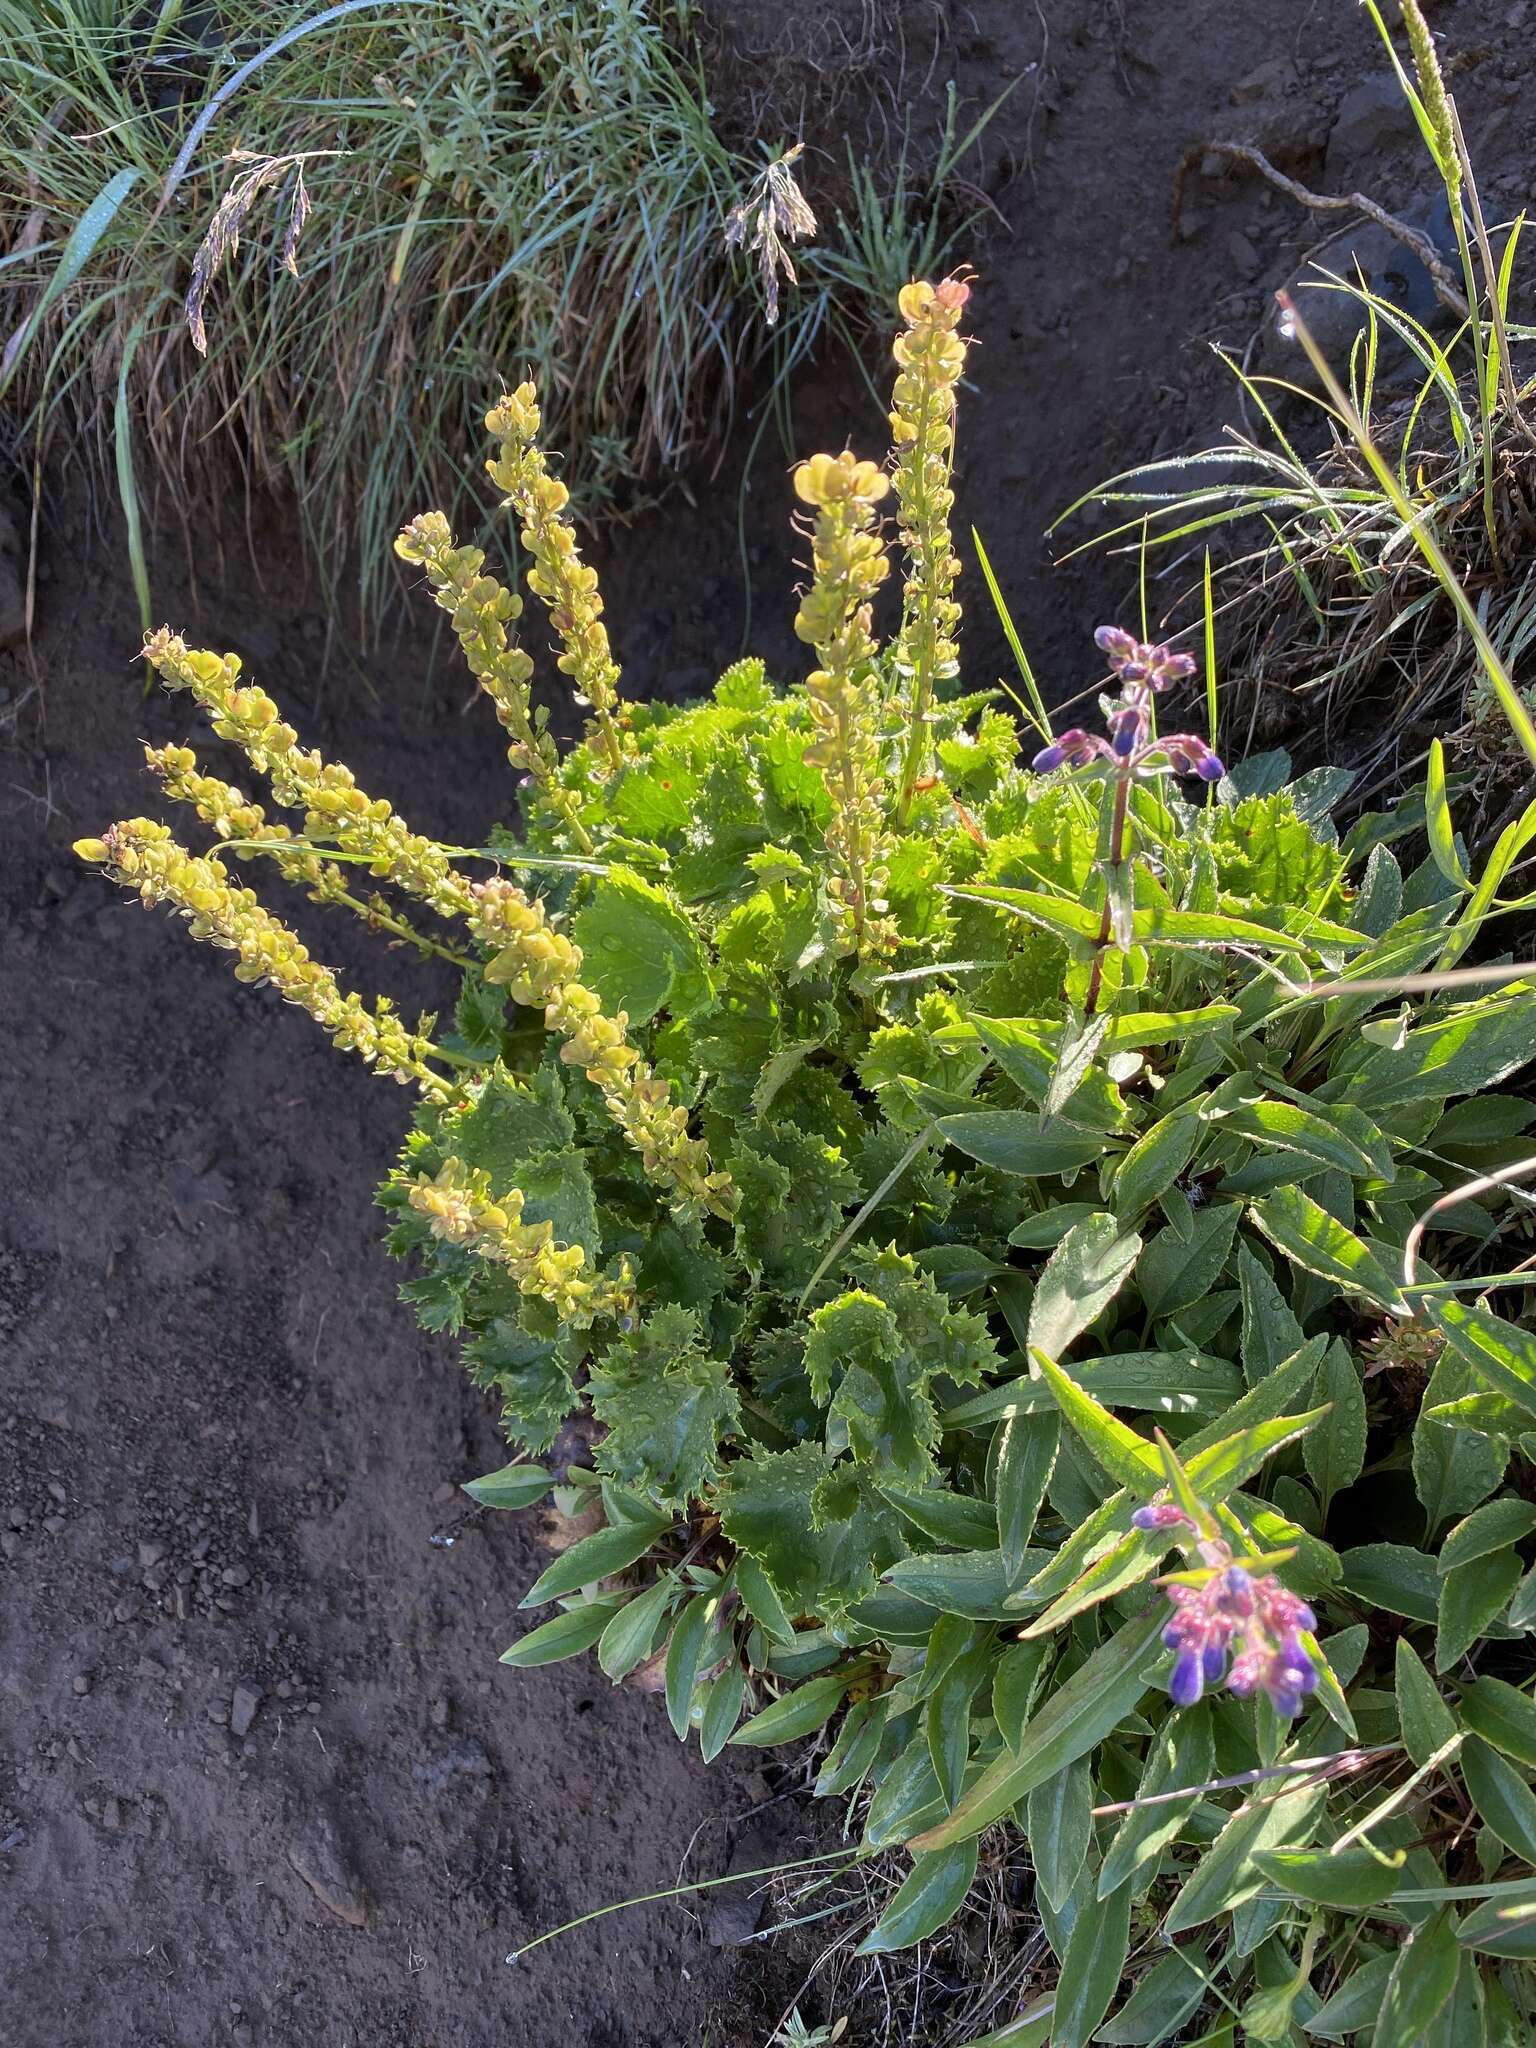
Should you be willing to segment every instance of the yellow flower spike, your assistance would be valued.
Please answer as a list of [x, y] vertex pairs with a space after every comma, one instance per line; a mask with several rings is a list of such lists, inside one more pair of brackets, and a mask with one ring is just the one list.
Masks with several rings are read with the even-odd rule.
[[189, 854], [160, 822], [141, 818], [113, 824], [102, 838], [76, 841], [75, 852], [136, 893], [147, 908], [168, 903], [190, 922], [192, 936], [238, 955], [235, 976], [243, 982], [266, 982], [317, 1020], [340, 1048], [357, 1051], [364, 1060], [403, 1083], [412, 1082], [439, 1101], [452, 1098], [450, 1086], [426, 1064], [437, 1050], [422, 1034], [406, 1031], [386, 998], [378, 998], [371, 1008], [358, 995], [341, 990], [332, 970], [313, 959], [295, 933], [264, 909], [252, 891], [232, 882], [221, 860]]
[[887, 954], [894, 944], [894, 928], [884, 914], [888, 855], [884, 814], [879, 799], [879, 703], [874, 671], [876, 649], [871, 622], [872, 600], [889, 571], [883, 544], [876, 530], [877, 507], [891, 486], [878, 466], [845, 452], [837, 456], [819, 454], [797, 468], [793, 479], [797, 496], [816, 511], [813, 545], [813, 579], [794, 620], [797, 636], [814, 646], [820, 665], [804, 684], [819, 734], [803, 758], [820, 769], [834, 807], [825, 839], [836, 871], [827, 884], [840, 927], [842, 950], [862, 956]]
[[358, 789], [350, 770], [298, 745], [297, 732], [281, 720], [276, 704], [263, 690], [239, 684], [239, 657], [189, 649], [181, 639], [163, 627], [146, 638], [144, 653], [168, 688], [189, 690], [209, 715], [216, 733], [240, 747], [257, 771], [268, 776], [275, 799], [285, 807], [304, 810], [304, 836], [333, 841], [339, 849], [366, 862], [373, 875], [390, 880], [446, 918], [468, 915], [471, 885], [434, 842], [412, 831], [387, 802]]
[[892, 348], [898, 368], [890, 420], [895, 450], [894, 470], [900, 538], [908, 559], [901, 621], [891, 664], [904, 689], [907, 730], [895, 816], [898, 827], [905, 822], [915, 786], [925, 772], [929, 743], [928, 724], [935, 684], [958, 673], [958, 652], [954, 637], [962, 613], [953, 593], [961, 566], [954, 550], [949, 520], [953, 505], [952, 468], [957, 387], [963, 373], [968, 345], [956, 332], [970, 289], [963, 279], [952, 276], [937, 286], [917, 281], [904, 287], [898, 302], [904, 325]]
[[573, 941], [550, 927], [545, 908], [503, 877], [475, 886], [471, 927], [477, 939], [494, 953], [485, 978], [508, 988], [513, 1000], [525, 1007], [543, 1009], [546, 1027], [565, 1038], [561, 1060], [580, 1068], [600, 1091], [610, 1115], [640, 1155], [646, 1173], [669, 1190], [674, 1211], [684, 1216], [707, 1212], [727, 1218], [734, 1213], [739, 1195], [728, 1174], [711, 1171], [707, 1146], [688, 1135], [686, 1110], [673, 1099], [670, 1084], [656, 1074], [626, 1039], [627, 1017], [605, 1017], [599, 995], [579, 981], [583, 953]]
[[347, 875], [333, 862], [322, 862], [310, 846], [281, 821], [267, 818], [262, 806], [246, 799], [241, 791], [220, 779], [200, 772], [193, 750], [173, 744], [158, 748], [145, 745], [146, 763], [171, 799], [189, 804], [220, 840], [258, 843], [240, 848], [271, 859], [285, 880], [305, 889], [312, 902], [345, 907], [374, 927], [426, 954], [433, 954], [462, 966], [470, 964], [464, 957], [440, 946], [413, 927], [377, 892], [365, 902], [350, 892]]
[[536, 441], [541, 419], [533, 383], [525, 383], [499, 401], [486, 418], [487, 430], [499, 441], [499, 454], [485, 463], [490, 477], [506, 495], [521, 523], [521, 538], [533, 561], [527, 584], [545, 603], [563, 649], [556, 666], [573, 681], [577, 695], [595, 714], [588, 732], [610, 771], [617, 771], [627, 759], [618, 666], [611, 653], [596, 572], [581, 561], [575, 531], [563, 515], [570, 496], [563, 483], [549, 474], [545, 458]]
[[560, 785], [558, 751], [546, 728], [548, 715], [535, 709], [530, 698], [533, 659], [513, 642], [509, 629], [523, 614], [522, 599], [483, 571], [484, 551], [471, 547], [456, 548], [447, 520], [441, 512], [429, 512], [410, 521], [394, 542], [398, 556], [424, 568], [439, 607], [448, 613], [470, 670], [490, 700], [500, 724], [509, 735], [508, 760], [533, 786], [540, 801], [559, 814], [583, 851], [591, 851], [591, 840], [577, 813], [575, 793]]
[[410, 1208], [427, 1218], [432, 1235], [507, 1267], [523, 1293], [549, 1301], [564, 1322], [583, 1329], [600, 1316], [628, 1315], [636, 1305], [633, 1275], [627, 1259], [621, 1259], [616, 1277], [584, 1277], [588, 1259], [581, 1245], [557, 1246], [551, 1224], [523, 1225], [521, 1218], [525, 1199], [518, 1188], [493, 1199], [489, 1177], [483, 1169], [470, 1169], [458, 1158], [447, 1158], [436, 1177], [420, 1175], [406, 1193]]

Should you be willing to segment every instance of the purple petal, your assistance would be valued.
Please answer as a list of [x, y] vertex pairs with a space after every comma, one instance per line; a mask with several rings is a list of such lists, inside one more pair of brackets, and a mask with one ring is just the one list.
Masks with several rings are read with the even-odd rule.
[[1094, 631], [1094, 640], [1099, 649], [1112, 660], [1125, 660], [1136, 652], [1137, 644], [1132, 636], [1123, 629], [1110, 625], [1102, 625]]
[[1196, 774], [1209, 783], [1215, 783], [1221, 780], [1225, 772], [1224, 766], [1220, 758], [1214, 753], [1207, 750], [1203, 758], [1196, 765]]
[[1182, 1707], [1192, 1706], [1201, 1698], [1204, 1683], [1203, 1655], [1192, 1648], [1184, 1648], [1176, 1657], [1169, 1681], [1169, 1695], [1175, 1704]]
[[1032, 762], [1032, 767], [1035, 772], [1045, 774], [1060, 768], [1065, 760], [1065, 750], [1061, 744], [1054, 743], [1036, 754]]

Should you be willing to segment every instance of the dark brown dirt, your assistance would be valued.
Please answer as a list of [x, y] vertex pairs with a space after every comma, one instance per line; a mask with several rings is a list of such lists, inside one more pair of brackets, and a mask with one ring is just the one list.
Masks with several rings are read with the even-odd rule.
[[[405, 1124], [405, 1100], [329, 1050], [303, 1017], [232, 983], [223, 962], [111, 895], [69, 857], [73, 837], [155, 803], [134, 740], [184, 734], [184, 707], [139, 695], [136, 621], [114, 534], [87, 543], [57, 498], [47, 533], [36, 657], [0, 654], [0, 1026], [7, 1149], [0, 1210], [0, 1982], [14, 2048], [344, 2048], [543, 2048], [757, 2048], [799, 1977], [792, 1950], [712, 1948], [705, 1908], [653, 1907], [597, 1923], [510, 1970], [502, 1957], [545, 1924], [726, 1865], [739, 1817], [770, 1790], [760, 1770], [731, 1760], [707, 1773], [674, 1742], [655, 1701], [611, 1690], [589, 1662], [518, 1677], [494, 1658], [528, 1624], [516, 1601], [538, 1564], [530, 1521], [467, 1510], [456, 1483], [501, 1461], [492, 1419], [451, 1358], [398, 1308], [369, 1195]], [[1408, 156], [1393, 132], [1323, 157], [1344, 94], [1381, 68], [1359, 9], [1282, 0], [974, 2], [944, 10], [936, 80], [953, 71], [973, 103], [1025, 75], [989, 140], [983, 183], [1011, 225], [978, 248], [976, 388], [962, 415], [961, 517], [982, 529], [1051, 693], [1076, 687], [1089, 628], [1124, 596], [1123, 564], [1048, 572], [1044, 522], [1099, 475], [1210, 433], [1232, 409], [1206, 340], [1244, 344], [1314, 231], [1281, 200], [1237, 179], [1196, 179], [1179, 243], [1167, 238], [1173, 166], [1191, 141], [1256, 135], [1312, 182], [1365, 182], [1389, 205]], [[322, 629], [274, 531], [265, 590], [209, 550], [194, 592], [159, 567], [156, 604], [203, 639], [238, 646], [306, 730], [427, 829], [474, 844], [509, 801], [496, 733], [417, 628], [371, 670], [336, 655], [322, 680]], [[602, 542], [613, 626], [633, 691], [694, 692], [738, 651], [743, 611], [730, 457], [716, 477]], [[1523, 57], [1517, 4], [1437, 7], [1450, 46], [1470, 54], [1458, 86], [1499, 205], [1525, 195], [1531, 145], [1510, 114]], [[789, 499], [779, 450], [756, 464], [746, 520], [758, 644], [791, 673]], [[882, 447], [882, 420], [852, 379], [836, 369], [804, 393], [802, 439]], [[926, 51], [934, 8], [817, 0], [879, 57], [897, 31]], [[1005, 657], [971, 574], [971, 681], [990, 682]], [[327, 927], [324, 955], [371, 987], [379, 961], [362, 932]], [[431, 973], [393, 958], [383, 973], [404, 1002], [444, 998]], [[748, 63], [756, 0], [713, 12]], [[785, 1804], [750, 1823], [784, 1845], [803, 1824]], [[802, 81], [813, 143], [819, 87]]]

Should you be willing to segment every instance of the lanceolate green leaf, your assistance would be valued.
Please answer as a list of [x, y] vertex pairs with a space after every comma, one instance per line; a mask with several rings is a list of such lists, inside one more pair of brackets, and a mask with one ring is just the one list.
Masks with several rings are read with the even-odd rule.
[[873, 1929], [855, 1952], [860, 1955], [877, 1955], [895, 1952], [932, 1936], [948, 1923], [963, 1903], [974, 1880], [978, 1857], [978, 1844], [972, 1840], [935, 1853], [916, 1857], [910, 1872]]
[[1380, 1174], [1382, 1161], [1362, 1148], [1338, 1123], [1289, 1101], [1263, 1100], [1242, 1105], [1223, 1119], [1220, 1128], [1248, 1138], [1261, 1145], [1296, 1153], [1324, 1168], [1332, 1168], [1358, 1178], [1368, 1178]]
[[1255, 1224], [1286, 1257], [1308, 1272], [1315, 1273], [1347, 1293], [1360, 1294], [1379, 1307], [1401, 1315], [1407, 1307], [1389, 1270], [1369, 1247], [1301, 1189], [1281, 1188], [1253, 1205], [1250, 1214]]
[[1499, 1888], [1499, 1896], [1489, 1898], [1469, 1912], [1457, 1930], [1457, 1940], [1463, 1947], [1493, 1956], [1509, 1958], [1529, 1964], [1536, 1960], [1536, 1883]]
[[1457, 1941], [1457, 1923], [1452, 1909], [1444, 1906], [1414, 1928], [1399, 1953], [1387, 1983], [1377, 2027], [1379, 2038], [1406, 2043], [1424, 2040], [1431, 2024], [1453, 1995], [1462, 1960]]
[[1304, 1442], [1304, 1457], [1307, 1471], [1318, 1491], [1325, 1519], [1333, 1497], [1360, 1477], [1365, 1457], [1367, 1416], [1364, 1390], [1360, 1373], [1346, 1344], [1336, 1338], [1328, 1347], [1318, 1372], [1316, 1389], [1319, 1399], [1327, 1403], [1330, 1411], [1326, 1426], [1311, 1432]]
[[[1181, 1415], [1220, 1416], [1238, 1397], [1244, 1387], [1237, 1367], [1226, 1359], [1185, 1349], [1126, 1353], [1071, 1362], [1072, 1379], [1103, 1406]], [[1048, 1383], [1042, 1376], [1025, 1374], [953, 1406], [941, 1418], [944, 1429], [973, 1428], [1018, 1416], [1054, 1412], [1057, 1403]]]
[[1026, 1801], [1025, 1831], [1040, 1888], [1054, 1911], [1062, 1911], [1083, 1866], [1092, 1836], [1092, 1774], [1087, 1759], [1081, 1758], [1032, 1789]]
[[1147, 1500], [1165, 1483], [1161, 1459], [1154, 1446], [1118, 1420], [1043, 1352], [1036, 1351], [1033, 1357], [1051, 1388], [1063, 1417], [1108, 1473]]
[[652, 1548], [659, 1537], [670, 1525], [670, 1516], [625, 1522], [580, 1539], [550, 1565], [519, 1603], [524, 1608], [539, 1605], [596, 1583], [632, 1565]]
[[1106, 1148], [1103, 1135], [1077, 1129], [1066, 1119], [1054, 1119], [1048, 1124], [1037, 1115], [1020, 1111], [996, 1110], [959, 1113], [938, 1118], [937, 1128], [950, 1144], [984, 1164], [1018, 1176], [1051, 1177], [1074, 1171], [1096, 1161]]
[[768, 1747], [797, 1740], [823, 1726], [837, 1709], [846, 1695], [850, 1674], [840, 1673], [814, 1680], [788, 1693], [761, 1711], [734, 1732], [730, 1739], [733, 1744], [754, 1747]]
[[577, 1655], [591, 1648], [603, 1633], [622, 1604], [618, 1596], [609, 1596], [578, 1605], [537, 1626], [504, 1653], [499, 1661], [520, 1669], [530, 1669]]
[[1443, 742], [1437, 737], [1430, 741], [1426, 796], [1426, 820], [1431, 854], [1441, 873], [1460, 890], [1468, 890], [1471, 886], [1456, 844], [1447, 798]]
[[1525, 1776], [1493, 1748], [1472, 1735], [1461, 1747], [1459, 1760], [1467, 1791], [1482, 1820], [1505, 1847], [1536, 1867], [1536, 1797]]
[[1437, 1567], [1442, 1573], [1512, 1546], [1536, 1531], [1536, 1507], [1529, 1502], [1511, 1497], [1490, 1502], [1472, 1512], [1447, 1533], [1441, 1548]]
[[[1140, 1802], [1120, 1823], [1106, 1853], [1097, 1886], [1101, 1899], [1133, 1876], [1150, 1860], [1160, 1856], [1183, 1830], [1214, 1769], [1214, 1739], [1210, 1705], [1204, 1702], [1163, 1722], [1149, 1743], [1137, 1797]], [[1187, 1799], [1170, 1799], [1168, 1794], [1191, 1787]]]
[[1406, 1637], [1399, 1637], [1396, 1647], [1396, 1700], [1404, 1745], [1415, 1766], [1422, 1769], [1457, 1733], [1457, 1722], [1454, 1714]]
[[1019, 1578], [1056, 1459], [1060, 1430], [1059, 1418], [1053, 1412], [1016, 1416], [1001, 1424], [994, 1484], [997, 1513], [998, 1542], [1006, 1575], [1011, 1583]]
[[1057, 1690], [1023, 1730], [1017, 1747], [991, 1764], [946, 1820], [912, 1841], [914, 1850], [937, 1849], [971, 1837], [1000, 1817], [1045, 1779], [1091, 1750], [1139, 1700], [1149, 1681], [1144, 1674], [1165, 1619], [1162, 1607], [1126, 1623]]
[[1364, 1847], [1338, 1852], [1328, 1850], [1274, 1850], [1255, 1853], [1253, 1862], [1262, 1875], [1290, 1895], [1311, 1903], [1363, 1911], [1389, 1898], [1403, 1881], [1402, 1864]]
[[1050, 2039], [1053, 2048], [1087, 2048], [1109, 2009], [1125, 1968], [1128, 1953], [1132, 1887], [1127, 1884], [1079, 1914], [1069, 1938], [1055, 1995]]
[[1432, 1304], [1430, 1314], [1452, 1346], [1485, 1383], [1536, 1417], [1536, 1336], [1474, 1304], [1447, 1297]]
[[1536, 1770], [1536, 1704], [1528, 1693], [1499, 1678], [1490, 1676], [1476, 1678], [1461, 1691], [1461, 1712], [1468, 1726], [1485, 1741], [1524, 1767]]
[[1523, 1572], [1520, 1558], [1510, 1551], [1483, 1556], [1445, 1572], [1440, 1580], [1435, 1657], [1437, 1671], [1448, 1671], [1486, 1631], [1509, 1602]]
[[1029, 1344], [1057, 1359], [1088, 1329], [1117, 1294], [1132, 1271], [1142, 1246], [1138, 1236], [1122, 1232], [1112, 1216], [1096, 1215], [1072, 1227], [1052, 1255], [1036, 1283], [1029, 1321]]
[[1326, 1800], [1326, 1787], [1306, 1784], [1273, 1797], [1251, 1799], [1237, 1811], [1179, 1892], [1164, 1921], [1163, 1934], [1169, 1939], [1220, 1914], [1231, 1912], [1262, 1889], [1265, 1877], [1253, 1859], [1267, 1850], [1305, 1845]]
[[544, 1467], [530, 1463], [515, 1463], [464, 1484], [462, 1489], [482, 1506], [498, 1509], [518, 1509], [534, 1504], [548, 1493], [554, 1482]]

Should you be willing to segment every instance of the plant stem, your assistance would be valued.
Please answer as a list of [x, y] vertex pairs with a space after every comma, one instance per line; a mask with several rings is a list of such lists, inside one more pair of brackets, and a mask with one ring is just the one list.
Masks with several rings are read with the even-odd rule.
[[1105, 897], [1099, 932], [1095, 941], [1095, 954], [1084, 1004], [1084, 1018], [1094, 1016], [1101, 991], [1104, 954], [1110, 943], [1113, 931], [1113, 909], [1116, 887], [1124, 867], [1128, 801], [1131, 777], [1126, 771], [1119, 771], [1115, 779], [1109, 851], [1105, 867]]

